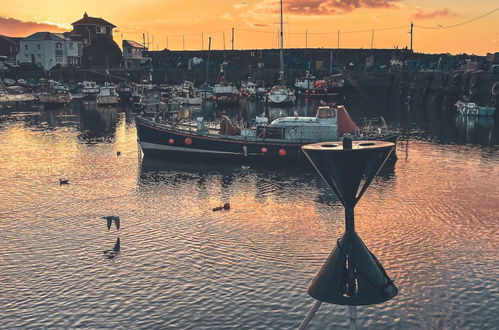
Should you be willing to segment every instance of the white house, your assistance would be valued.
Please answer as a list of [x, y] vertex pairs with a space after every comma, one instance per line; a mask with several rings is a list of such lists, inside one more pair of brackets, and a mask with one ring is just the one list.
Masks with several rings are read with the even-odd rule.
[[130, 40], [123, 40], [122, 46], [123, 48], [123, 59], [124, 67], [130, 69], [140, 67], [141, 62], [143, 58], [143, 51], [148, 50], [142, 45], [134, 41]]
[[49, 70], [53, 67], [59, 64], [64, 67], [73, 66], [79, 66], [81, 61], [82, 46], [81, 42], [71, 40], [67, 38], [61, 33], [42, 32], [38, 32], [20, 40], [20, 50], [17, 56], [18, 63], [24, 63], [29, 62], [34, 63], [42, 67], [46, 70]]

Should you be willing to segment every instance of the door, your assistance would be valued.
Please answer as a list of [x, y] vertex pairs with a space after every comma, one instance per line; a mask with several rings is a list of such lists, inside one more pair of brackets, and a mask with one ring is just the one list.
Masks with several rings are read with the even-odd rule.
[[31, 62], [34, 63], [35, 63], [35, 55], [31, 55]]

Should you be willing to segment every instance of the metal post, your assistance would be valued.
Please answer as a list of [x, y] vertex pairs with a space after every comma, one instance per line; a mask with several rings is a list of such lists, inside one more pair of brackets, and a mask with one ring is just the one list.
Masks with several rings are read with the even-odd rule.
[[185, 52], [185, 37], [183, 34], [182, 37], [183, 49]]
[[300, 325], [298, 329], [299, 330], [305, 330], [319, 308], [321, 306], [322, 302], [322, 301], [317, 300], [310, 310], [309, 311], [305, 318]]
[[374, 28], [372, 31], [371, 45], [371, 49], [375, 48], [374, 47]]
[[411, 20], [410, 31], [410, 49], [412, 52], [413, 48], [413, 27], [414, 25], [412, 21]]
[[340, 46], [340, 31], [338, 28], [337, 35], [337, 47], [339, 50]]
[[[208, 81], [209, 65], [210, 58], [211, 42], [211, 37], [209, 37], [208, 44], [208, 52], [206, 64], [205, 81], [205, 89], [206, 89], [208, 85]], [[205, 93], [205, 98], [206, 96], [206, 91]]]
[[306, 29], [305, 34], [305, 48], [308, 49], [308, 29]]
[[235, 35], [234, 31], [235, 33], [235, 28], [232, 28], [232, 37], [231, 41], [232, 45], [232, 50], [234, 50], [234, 33]]
[[223, 37], [222, 35], [223, 39], [223, 50], [225, 51], [226, 50], [225, 45], [225, 32], [223, 32]]
[[166, 48], [169, 49], [169, 40], [167, 36], [166, 41]]
[[202, 50], [204, 50], [204, 34], [202, 31], [201, 36]]

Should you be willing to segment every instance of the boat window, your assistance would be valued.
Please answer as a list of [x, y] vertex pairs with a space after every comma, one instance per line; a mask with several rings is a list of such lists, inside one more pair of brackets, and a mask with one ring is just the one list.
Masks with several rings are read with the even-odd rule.
[[319, 118], [322, 119], [330, 118], [334, 119], [336, 117], [336, 113], [334, 109], [328, 108], [330, 109], [320, 109], [319, 112]]

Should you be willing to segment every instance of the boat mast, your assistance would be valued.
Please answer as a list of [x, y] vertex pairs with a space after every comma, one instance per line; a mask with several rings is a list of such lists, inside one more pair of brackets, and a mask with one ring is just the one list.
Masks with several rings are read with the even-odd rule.
[[284, 65], [283, 50], [284, 46], [283, 33], [283, 0], [280, 0], [280, 52], [279, 73], [279, 83], [280, 85], [284, 85]]

